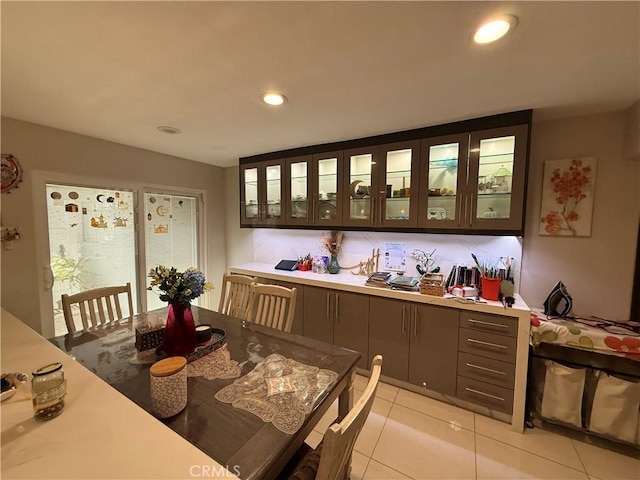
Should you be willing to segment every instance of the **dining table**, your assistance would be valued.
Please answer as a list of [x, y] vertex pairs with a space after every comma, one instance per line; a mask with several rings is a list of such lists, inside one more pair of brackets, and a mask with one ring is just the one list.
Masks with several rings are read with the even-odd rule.
[[[197, 306], [191, 306], [196, 325], [211, 325], [217, 334], [215, 349], [187, 363], [187, 406], [178, 414], [160, 421], [242, 480], [273, 479], [277, 477], [333, 403], [338, 398], [338, 418], [344, 417], [353, 406], [353, 382], [360, 353], [341, 347], [259, 325]], [[139, 351], [136, 347], [136, 333], [162, 323], [167, 315], [167, 308], [161, 308], [88, 330], [49, 339], [52, 343], [124, 396], [153, 416], [150, 388], [150, 366], [164, 355], [161, 348]], [[167, 462], [171, 462], [172, 452], [166, 451]], [[136, 432], [132, 431], [130, 441], [135, 441]]]

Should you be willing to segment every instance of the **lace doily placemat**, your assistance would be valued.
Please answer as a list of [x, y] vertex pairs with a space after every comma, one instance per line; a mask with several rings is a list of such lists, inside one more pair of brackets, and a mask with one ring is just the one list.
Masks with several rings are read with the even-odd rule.
[[216, 393], [214, 398], [225, 403], [231, 403], [233, 407], [245, 410], [257, 416], [266, 422], [270, 422], [279, 430], [288, 434], [293, 434], [303, 425], [306, 415], [311, 412], [317, 400], [338, 379], [338, 374], [333, 371], [303, 364], [278, 354], [270, 354], [246, 375], [236, 380]]
[[221, 347], [202, 357], [194, 361], [187, 364], [187, 371], [188, 377], [203, 376], [209, 380], [222, 379], [230, 379], [239, 377], [241, 373], [241, 369], [237, 361], [232, 360], [226, 344]]
[[[238, 378], [241, 373], [241, 369], [237, 361], [231, 360], [229, 352], [226, 343], [223, 346], [202, 357], [187, 364], [187, 371], [188, 377], [202, 376], [209, 380], [222, 379], [231, 379]], [[135, 364], [154, 364], [158, 359], [155, 348], [146, 351], [138, 352], [130, 359], [130, 363]]]

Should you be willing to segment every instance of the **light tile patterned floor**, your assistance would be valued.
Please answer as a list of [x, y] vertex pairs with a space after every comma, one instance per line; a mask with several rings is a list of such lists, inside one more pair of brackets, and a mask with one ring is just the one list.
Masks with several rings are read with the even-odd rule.
[[[640, 453], [634, 458], [560, 435], [540, 428], [528, 429], [522, 434], [512, 431], [507, 424], [380, 382], [372, 410], [355, 446], [352, 464], [351, 480], [415, 480], [430, 479], [483, 480], [489, 479], [612, 480], [640, 480]], [[321, 441], [324, 431], [337, 416], [336, 402], [306, 440], [313, 448]], [[360, 396], [368, 380], [358, 374], [355, 381], [356, 397]]]

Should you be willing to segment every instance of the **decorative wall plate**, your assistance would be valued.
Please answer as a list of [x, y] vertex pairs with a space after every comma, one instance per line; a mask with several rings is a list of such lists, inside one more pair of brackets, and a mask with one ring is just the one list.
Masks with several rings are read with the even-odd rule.
[[17, 188], [18, 184], [22, 181], [22, 169], [17, 159], [12, 154], [1, 154], [1, 192], [4, 193], [14, 188]]

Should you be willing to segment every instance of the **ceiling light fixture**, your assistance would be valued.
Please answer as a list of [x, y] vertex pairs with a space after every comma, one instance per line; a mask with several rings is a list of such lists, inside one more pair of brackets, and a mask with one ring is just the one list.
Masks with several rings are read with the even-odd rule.
[[262, 95], [262, 99], [264, 103], [274, 106], [278, 106], [283, 104], [288, 100], [285, 96], [279, 93], [275, 92], [267, 92]]
[[159, 131], [168, 134], [180, 134], [181, 132], [180, 130], [174, 127], [168, 126], [158, 126], [157, 129]]
[[516, 27], [518, 22], [517, 17], [503, 14], [503, 15], [494, 16], [485, 21], [476, 31], [473, 38], [474, 42], [480, 44], [484, 44], [493, 42], [501, 38]]

